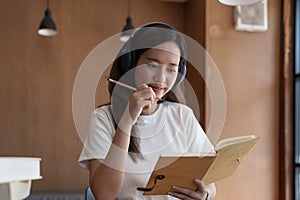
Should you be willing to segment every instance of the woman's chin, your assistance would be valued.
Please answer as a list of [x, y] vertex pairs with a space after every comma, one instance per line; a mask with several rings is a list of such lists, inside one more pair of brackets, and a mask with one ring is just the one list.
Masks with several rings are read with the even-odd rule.
[[165, 92], [160, 92], [156, 93], [156, 98], [159, 99], [163, 98], [163, 97], [165, 94]]

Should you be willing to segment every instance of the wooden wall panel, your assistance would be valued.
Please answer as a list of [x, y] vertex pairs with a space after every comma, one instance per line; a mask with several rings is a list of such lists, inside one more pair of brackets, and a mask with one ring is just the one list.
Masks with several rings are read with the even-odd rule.
[[[77, 71], [84, 59], [92, 49], [102, 41], [111, 36], [120, 32], [124, 25], [127, 14], [127, 0], [50, 0], [50, 8], [58, 30], [58, 35], [51, 38], [39, 36], [36, 31], [43, 16], [46, 5], [46, 0], [1, 0], [0, 11], [1, 15], [0, 22], [1, 27], [0, 38], [0, 63], [1, 71], [0, 76], [1, 90], [0, 107], [1, 111], [0, 120], [0, 156], [34, 156], [42, 158], [42, 180], [34, 181], [32, 187], [33, 191], [83, 191], [88, 183], [88, 172], [77, 165], [77, 161], [82, 145], [75, 128], [72, 116], [72, 96], [73, 84]], [[143, 0], [132, 0], [131, 14], [134, 26], [137, 27], [144, 23], [155, 21], [163, 21], [183, 30], [183, 4]], [[96, 103], [107, 100], [106, 87], [98, 91]]]
[[230, 178], [224, 180], [217, 183], [217, 200], [226, 199], [241, 199], [246, 200], [250, 199], [273, 200], [278, 199], [278, 158], [279, 110], [279, 78], [280, 56], [280, 13], [280, 1], [268, 1], [268, 19], [269, 26], [267, 32], [246, 32], [233, 30], [233, 7], [223, 5], [216, 1], [207, 1], [206, 13], [206, 46], [208, 51], [217, 65], [221, 73], [225, 85], [227, 100], [227, 111], [225, 123], [221, 137], [222, 138], [238, 135], [254, 134], [262, 138], [246, 158], [236, 173]]

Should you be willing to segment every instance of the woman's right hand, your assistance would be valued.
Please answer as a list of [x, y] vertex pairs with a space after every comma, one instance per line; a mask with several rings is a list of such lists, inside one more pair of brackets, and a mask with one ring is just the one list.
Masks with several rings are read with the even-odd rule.
[[138, 118], [142, 112], [149, 112], [155, 103], [156, 95], [152, 89], [152, 88], [146, 85], [147, 84], [143, 84], [137, 88], [134, 92], [130, 98], [126, 108], [122, 116], [118, 126], [123, 132], [130, 134], [132, 126], [135, 124]]
[[132, 95], [128, 103], [128, 106], [131, 119], [132, 117], [133, 123], [135, 123], [142, 112], [150, 112], [154, 104], [156, 99], [156, 95], [152, 88], [145, 84], [141, 84], [137, 89]]

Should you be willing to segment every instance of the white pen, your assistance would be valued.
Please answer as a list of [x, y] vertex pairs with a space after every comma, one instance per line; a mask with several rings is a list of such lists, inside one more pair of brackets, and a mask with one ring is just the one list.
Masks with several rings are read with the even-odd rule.
[[137, 89], [133, 87], [128, 85], [115, 80], [109, 78], [107, 79], [110, 83], [111, 82], [124, 87], [130, 89], [134, 91]]
[[[107, 80], [110, 82], [114, 83], [123, 87], [130, 89], [134, 91], [137, 89], [133, 87], [121, 82], [108, 78]], [[160, 101], [157, 103], [161, 103], [163, 100], [159, 98], [156, 98]]]

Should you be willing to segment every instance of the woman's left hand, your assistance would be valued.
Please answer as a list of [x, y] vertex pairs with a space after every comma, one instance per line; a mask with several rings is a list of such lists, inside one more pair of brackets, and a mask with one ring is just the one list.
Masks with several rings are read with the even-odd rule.
[[183, 187], [175, 186], [173, 186], [174, 192], [169, 192], [168, 194], [174, 197], [185, 200], [206, 200], [209, 194], [204, 184], [201, 180], [197, 179], [195, 179], [195, 184], [197, 185], [197, 189], [195, 190], [188, 189]]

